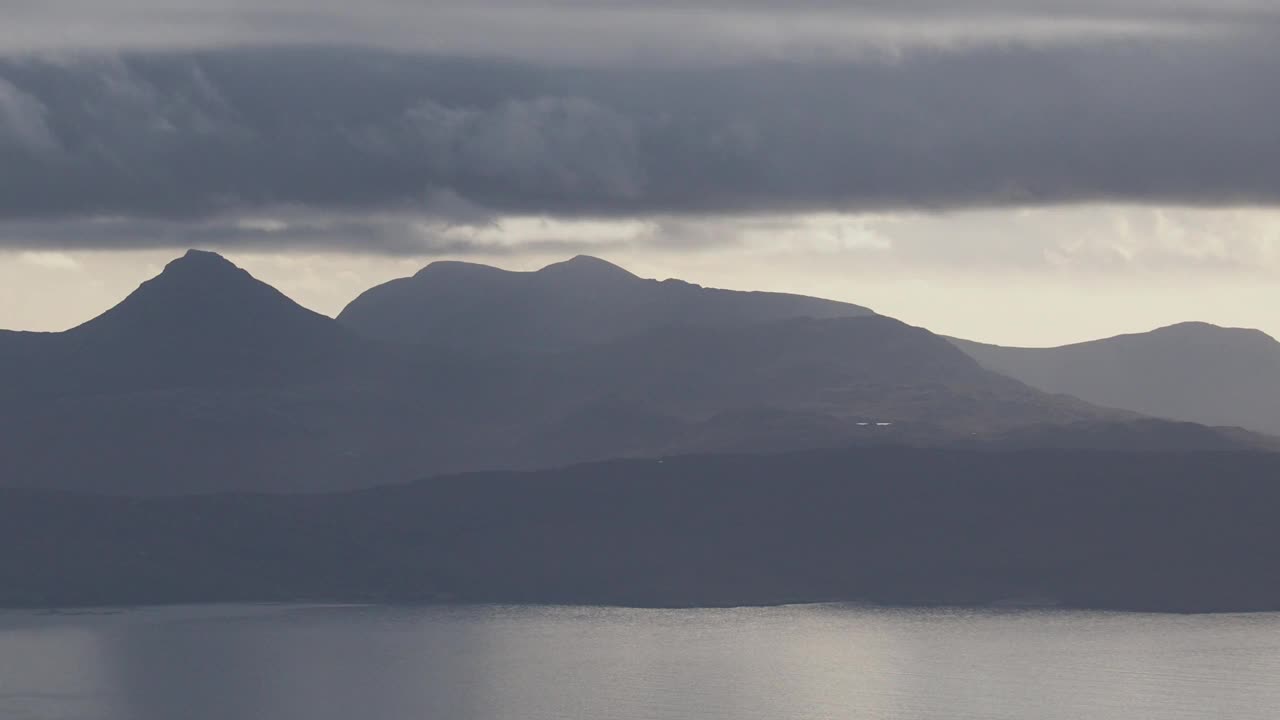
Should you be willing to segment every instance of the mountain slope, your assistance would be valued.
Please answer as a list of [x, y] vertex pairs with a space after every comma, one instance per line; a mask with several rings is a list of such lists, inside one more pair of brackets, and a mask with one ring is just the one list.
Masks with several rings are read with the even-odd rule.
[[954, 339], [955, 344], [984, 366], [1049, 392], [1066, 393], [1089, 402], [1160, 417], [1216, 425], [1233, 425], [1280, 436], [1280, 343], [1258, 330], [1224, 328], [1202, 323], [1185, 323], [1146, 332], [1053, 348], [1009, 348]]
[[666, 408], [685, 416], [705, 416], [722, 411], [767, 408], [824, 413], [859, 420], [899, 422], [930, 422], [968, 432], [1020, 426], [1030, 422], [1068, 421], [1123, 417], [1067, 398], [1052, 397], [987, 370], [932, 332], [881, 316], [830, 319], [800, 319], [730, 328], [665, 328], [562, 355], [559, 360], [578, 381], [619, 397]]
[[412, 277], [395, 280], [365, 292], [346, 307], [338, 318], [339, 322], [370, 337], [396, 341], [429, 342], [438, 346], [488, 351], [555, 351], [599, 343], [667, 326], [728, 327], [800, 317], [826, 318], [869, 315], [872, 311], [856, 305], [788, 294], [710, 289], [677, 280], [656, 281], [641, 278], [595, 257], [580, 256], [533, 272], [512, 272], [486, 266], [459, 262], [434, 262]]
[[670, 327], [546, 357], [545, 388], [552, 389], [553, 408], [511, 439], [533, 451], [528, 467], [623, 456], [646, 457], [715, 452], [763, 452], [857, 445], [903, 445], [999, 448], [1233, 449], [1280, 448], [1272, 439], [1225, 429], [1147, 419], [1129, 412], [1105, 409], [1062, 395], [1051, 395], [985, 369], [941, 337], [890, 318], [872, 316], [821, 320], [801, 319], [731, 328]]
[[1280, 610], [1280, 576], [1275, 571], [1280, 532], [1273, 510], [1280, 502], [1280, 454], [1249, 453], [1045, 451], [987, 452], [922, 449], [866, 449], [763, 456], [714, 456], [606, 463], [530, 473], [484, 473], [440, 478], [402, 486], [307, 498], [249, 495], [139, 500], [0, 491], [0, 607], [230, 601], [447, 602], [521, 602], [691, 606], [847, 601], [955, 605], [1029, 601], [1074, 607], [1191, 612]]

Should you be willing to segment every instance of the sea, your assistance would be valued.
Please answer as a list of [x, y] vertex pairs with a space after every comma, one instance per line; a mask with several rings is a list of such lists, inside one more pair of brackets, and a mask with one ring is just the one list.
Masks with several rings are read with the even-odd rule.
[[0, 612], [0, 718], [11, 720], [799, 720], [840, 718], [912, 720], [1153, 720], [1192, 719], [1274, 720], [1280, 717], [1280, 614], [1176, 615], [1082, 612], [1041, 609], [893, 609], [846, 605], [810, 605], [761, 608], [670, 610], [553, 606], [450, 606], [220, 605]]

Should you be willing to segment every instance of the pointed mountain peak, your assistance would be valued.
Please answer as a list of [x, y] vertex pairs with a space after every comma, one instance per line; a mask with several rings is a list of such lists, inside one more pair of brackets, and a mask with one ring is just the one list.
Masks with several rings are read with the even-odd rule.
[[178, 263], [191, 264], [195, 263], [227, 265], [233, 265], [229, 260], [217, 253], [212, 251], [202, 250], [201, 249], [188, 249], [182, 257], [174, 260], [170, 264]]
[[540, 274], [585, 279], [637, 279], [637, 276], [623, 268], [596, 257], [585, 255], [578, 255], [568, 260], [548, 265], [536, 272]]
[[159, 277], [179, 275], [184, 277], [233, 276], [245, 278], [250, 277], [248, 273], [217, 253], [202, 250], [190, 249], [183, 256], [169, 262]]
[[182, 256], [169, 262], [159, 274], [146, 281], [126, 299], [125, 304], [149, 303], [159, 305], [187, 306], [194, 302], [229, 302], [233, 304], [253, 298], [259, 300], [267, 295], [276, 294], [275, 290], [257, 280], [248, 272], [217, 253], [199, 250], [189, 250]]
[[146, 281], [115, 307], [75, 329], [78, 332], [207, 334], [212, 336], [248, 328], [254, 332], [285, 332], [284, 326], [297, 322], [313, 325], [322, 317], [300, 306], [271, 286], [258, 280], [245, 270], [214, 252], [191, 250], [184, 255], [168, 263], [161, 273]]
[[236, 288], [244, 288], [257, 282], [249, 273], [217, 253], [193, 249], [166, 264], [161, 273], [143, 283], [138, 292], [185, 294], [192, 292], [234, 292]]

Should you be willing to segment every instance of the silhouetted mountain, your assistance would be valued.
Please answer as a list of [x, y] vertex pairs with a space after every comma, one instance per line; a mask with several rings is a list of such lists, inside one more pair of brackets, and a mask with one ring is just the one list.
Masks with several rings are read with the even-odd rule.
[[1131, 410], [1153, 416], [1216, 425], [1234, 425], [1265, 433], [1280, 434], [1280, 343], [1260, 331], [1219, 327], [1203, 323], [1185, 323], [1151, 331], [1053, 348], [1008, 348], [955, 339], [955, 344], [988, 368], [1049, 392], [1066, 393], [1095, 404]]
[[531, 272], [513, 272], [476, 264], [456, 262], [434, 262], [412, 277], [394, 280], [365, 292], [344, 309], [337, 320], [368, 336], [385, 340], [427, 342], [438, 346], [487, 351], [554, 351], [600, 343], [667, 326], [729, 327], [801, 317], [827, 318], [869, 315], [872, 311], [856, 305], [788, 294], [711, 289], [677, 280], [644, 280], [614, 265], [592, 257], [580, 256]]
[[1051, 603], [1069, 607], [1172, 611], [1280, 611], [1280, 576], [1274, 572], [1280, 529], [1273, 512], [1280, 503], [1280, 455], [1252, 453], [1026, 451], [1019, 452], [878, 449], [761, 456], [715, 456], [604, 463], [543, 472], [470, 474], [354, 493], [300, 498], [242, 495], [140, 500], [0, 491], [0, 606], [33, 606], [232, 601], [396, 601], [603, 603], [650, 606], [740, 605], [843, 600], [903, 604]]
[[[548, 467], [589, 460], [715, 451], [754, 452], [868, 444], [1127, 447], [1097, 424], [1131, 422], [1130, 415], [1043, 393], [983, 369], [948, 342], [924, 330], [879, 316], [786, 320], [717, 326], [672, 325], [558, 352], [486, 354], [365, 338], [296, 304], [218, 256], [193, 251], [103, 315], [66, 333], [0, 333], [0, 484], [11, 487], [58, 488], [132, 494], [181, 494], [241, 489], [306, 492], [361, 487], [463, 470]], [[1213, 448], [1255, 446], [1250, 437], [1225, 437], [1221, 431], [1156, 423], [1134, 435], [1143, 447]], [[583, 258], [542, 271], [567, 275], [589, 301], [591, 283], [613, 284], [622, 271]], [[502, 272], [466, 265], [480, 275]]]
[[217, 254], [190, 249], [184, 256], [168, 263], [160, 274], [144, 283], [119, 304], [96, 318], [69, 332], [82, 335], [94, 333], [118, 340], [146, 339], [159, 334], [176, 334], [185, 339], [204, 341], [232, 340], [257, 343], [279, 342], [279, 331], [288, 332], [290, 337], [321, 335], [328, 339], [340, 334], [330, 319], [301, 307], [274, 288], [253, 278], [249, 273]]
[[517, 402], [525, 375], [483, 360], [380, 344], [345, 330], [332, 319], [309, 311], [217, 255], [193, 251], [172, 263], [118, 305], [89, 322], [62, 333], [11, 333], [0, 335], [0, 483], [10, 486], [53, 487], [142, 494], [204, 492], [238, 488], [307, 491], [372, 485], [445, 470], [477, 467], [487, 432], [499, 433], [526, 409]]
[[331, 376], [346, 363], [358, 360], [368, 342], [342, 328], [334, 320], [304, 308], [216, 254], [194, 250], [168, 264], [158, 276], [147, 281], [116, 306], [84, 324], [62, 333], [22, 333], [1, 341], [0, 375], [11, 380], [18, 377], [25, 391], [81, 389], [98, 391], [256, 383], [291, 383]]

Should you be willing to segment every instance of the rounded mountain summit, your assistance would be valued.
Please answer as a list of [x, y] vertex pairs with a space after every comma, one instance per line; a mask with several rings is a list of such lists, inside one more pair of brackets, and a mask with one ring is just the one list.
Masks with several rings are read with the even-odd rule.
[[451, 261], [434, 262], [414, 275], [374, 287], [356, 298], [338, 316], [339, 322], [367, 336], [394, 341], [422, 342], [459, 349], [493, 351], [558, 351], [602, 343], [664, 327], [731, 327], [806, 317], [819, 319], [875, 315], [873, 311], [858, 305], [791, 294], [713, 289], [674, 279], [662, 280], [644, 279], [599, 258], [583, 255], [530, 272], [508, 271], [484, 265]]

